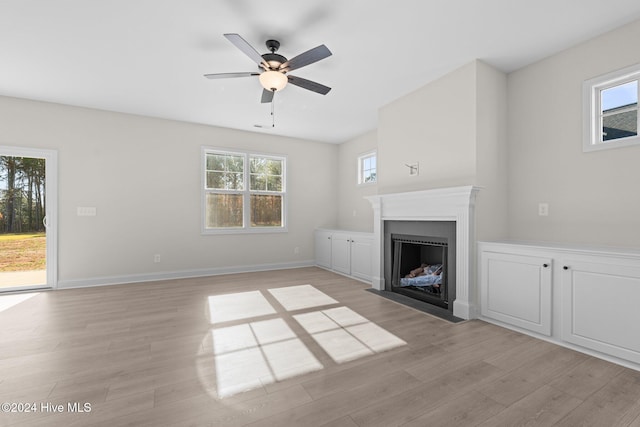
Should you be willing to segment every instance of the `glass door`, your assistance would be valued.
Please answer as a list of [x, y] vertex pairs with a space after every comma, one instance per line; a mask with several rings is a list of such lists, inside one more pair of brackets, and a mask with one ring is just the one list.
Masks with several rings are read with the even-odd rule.
[[56, 270], [55, 235], [55, 205], [57, 156], [53, 151], [0, 146], [0, 292], [54, 287]]

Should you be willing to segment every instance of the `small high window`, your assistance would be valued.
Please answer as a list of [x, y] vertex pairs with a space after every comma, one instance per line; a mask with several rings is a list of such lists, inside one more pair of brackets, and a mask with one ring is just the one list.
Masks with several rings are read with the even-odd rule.
[[638, 106], [640, 71], [640, 64], [586, 81], [583, 86], [585, 123], [583, 149], [589, 151], [640, 144], [638, 133], [639, 111]]
[[374, 151], [362, 155], [358, 157], [358, 184], [362, 184], [373, 183], [377, 182], [377, 165], [376, 152]]

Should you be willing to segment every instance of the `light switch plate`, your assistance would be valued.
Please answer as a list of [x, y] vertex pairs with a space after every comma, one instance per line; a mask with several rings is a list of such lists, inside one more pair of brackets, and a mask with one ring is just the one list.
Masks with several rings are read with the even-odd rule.
[[538, 215], [541, 216], [548, 216], [549, 214], [549, 204], [547, 203], [539, 203], [538, 210]]

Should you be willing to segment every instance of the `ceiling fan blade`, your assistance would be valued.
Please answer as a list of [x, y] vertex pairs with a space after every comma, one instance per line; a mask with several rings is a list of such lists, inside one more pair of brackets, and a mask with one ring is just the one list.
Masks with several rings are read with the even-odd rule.
[[284, 63], [280, 67], [280, 69], [286, 69], [290, 71], [297, 69], [316, 62], [326, 58], [332, 55], [331, 51], [324, 45], [320, 45], [301, 54], [295, 57]]
[[310, 80], [294, 76], [288, 75], [288, 82], [292, 84], [300, 87], [320, 94], [325, 95], [331, 90], [331, 88]]
[[211, 79], [229, 78], [244, 77], [257, 76], [261, 73], [251, 72], [236, 72], [232, 73], [223, 73], [205, 74], [204, 77]]
[[261, 103], [271, 103], [273, 100], [275, 91], [267, 90], [268, 89], [263, 89], [261, 100]]
[[255, 62], [259, 65], [266, 64], [264, 60], [260, 54], [245, 40], [238, 34], [232, 33], [228, 33], [223, 35], [233, 44]]

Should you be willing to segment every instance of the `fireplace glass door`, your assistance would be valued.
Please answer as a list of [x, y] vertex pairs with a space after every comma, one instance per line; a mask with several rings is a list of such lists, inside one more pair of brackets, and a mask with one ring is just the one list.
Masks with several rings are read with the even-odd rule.
[[449, 308], [449, 293], [447, 277], [447, 266], [448, 244], [446, 238], [392, 234], [392, 291], [442, 307]]

